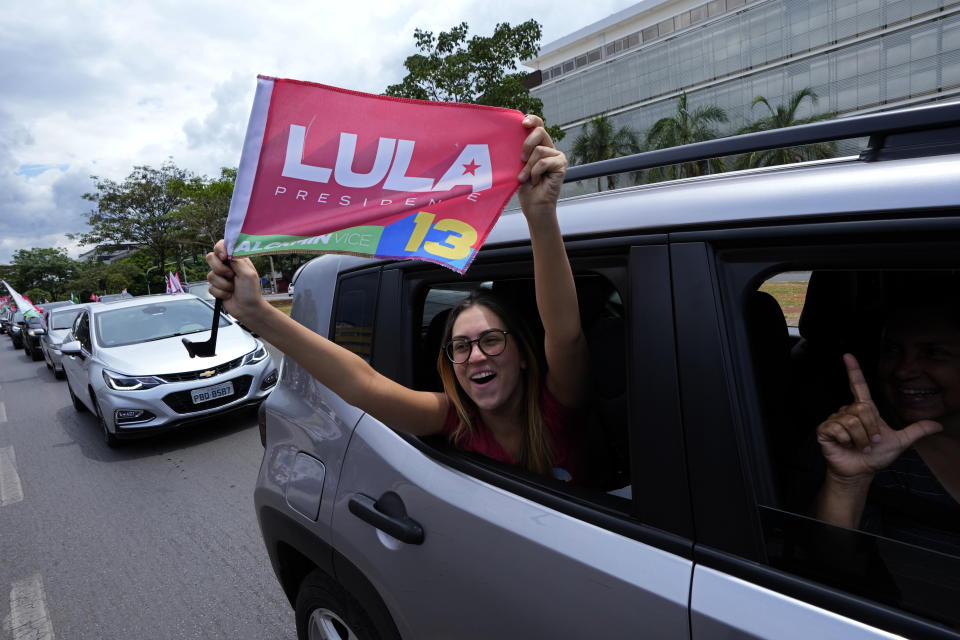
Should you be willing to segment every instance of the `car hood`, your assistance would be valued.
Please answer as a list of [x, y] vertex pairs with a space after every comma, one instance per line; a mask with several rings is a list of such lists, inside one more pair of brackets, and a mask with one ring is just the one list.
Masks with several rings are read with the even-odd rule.
[[256, 346], [256, 340], [237, 325], [219, 328], [215, 356], [204, 358], [191, 358], [181, 341], [185, 336], [189, 341], [201, 342], [210, 338], [210, 330], [158, 340], [122, 346], [98, 349], [97, 358], [102, 362], [104, 367], [118, 373], [129, 375], [159, 375], [197, 371], [215, 367], [240, 357], [254, 350]]

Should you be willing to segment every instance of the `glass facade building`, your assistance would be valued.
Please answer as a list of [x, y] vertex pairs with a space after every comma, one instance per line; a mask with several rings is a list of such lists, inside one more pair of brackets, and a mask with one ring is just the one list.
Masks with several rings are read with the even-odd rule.
[[594, 115], [607, 114], [616, 126], [627, 125], [643, 135], [657, 119], [675, 114], [678, 96], [686, 91], [690, 109], [706, 104], [719, 106], [726, 111], [730, 122], [717, 128], [727, 135], [768, 113], [763, 105], [751, 106], [756, 96], [764, 96], [772, 106], [787, 102], [794, 93], [808, 87], [821, 97], [816, 107], [805, 101], [797, 117], [828, 111], [850, 115], [960, 96], [960, 0], [714, 0], [710, 2], [659, 2], [648, 0], [544, 48], [539, 57], [524, 64], [540, 72], [541, 83], [530, 91], [543, 101], [546, 122], [560, 125], [568, 133], [559, 146], [569, 151], [583, 124]]

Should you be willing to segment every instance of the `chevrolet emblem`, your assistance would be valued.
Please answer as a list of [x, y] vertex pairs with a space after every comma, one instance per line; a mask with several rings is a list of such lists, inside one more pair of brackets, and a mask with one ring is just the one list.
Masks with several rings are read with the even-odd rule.
[[198, 375], [199, 378], [208, 378], [214, 375], [217, 372], [214, 370], [205, 370], [207, 371], [200, 372]]

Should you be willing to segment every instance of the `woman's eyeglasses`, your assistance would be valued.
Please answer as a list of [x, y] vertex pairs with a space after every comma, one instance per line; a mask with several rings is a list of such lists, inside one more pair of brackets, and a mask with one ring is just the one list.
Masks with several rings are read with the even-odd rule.
[[468, 361], [473, 351], [473, 344], [476, 344], [482, 353], [489, 357], [500, 355], [506, 348], [506, 337], [509, 331], [493, 328], [484, 331], [479, 334], [478, 338], [471, 340], [464, 338], [455, 339], [445, 345], [444, 350], [447, 357], [453, 364], [462, 364]]

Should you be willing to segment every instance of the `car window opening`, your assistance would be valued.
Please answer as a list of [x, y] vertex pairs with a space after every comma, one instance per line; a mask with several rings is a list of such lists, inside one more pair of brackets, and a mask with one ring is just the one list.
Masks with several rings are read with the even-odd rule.
[[[631, 497], [629, 474], [629, 452], [627, 431], [626, 340], [624, 305], [619, 292], [607, 278], [596, 274], [580, 274], [575, 277], [582, 324], [589, 348], [591, 363], [590, 402], [582, 412], [583, 427], [577, 437], [578, 452], [586, 469], [583, 486], [608, 493], [623, 502], [619, 507], [626, 508]], [[503, 298], [522, 314], [533, 335], [533, 342], [542, 350], [544, 331], [537, 312], [533, 278], [512, 278], [492, 281], [460, 282], [431, 285], [422, 296], [419, 329], [415, 344], [414, 387], [421, 390], [442, 391], [443, 387], [437, 368], [437, 359], [442, 347], [440, 343], [450, 311], [473, 290], [479, 288], [489, 289]]]

